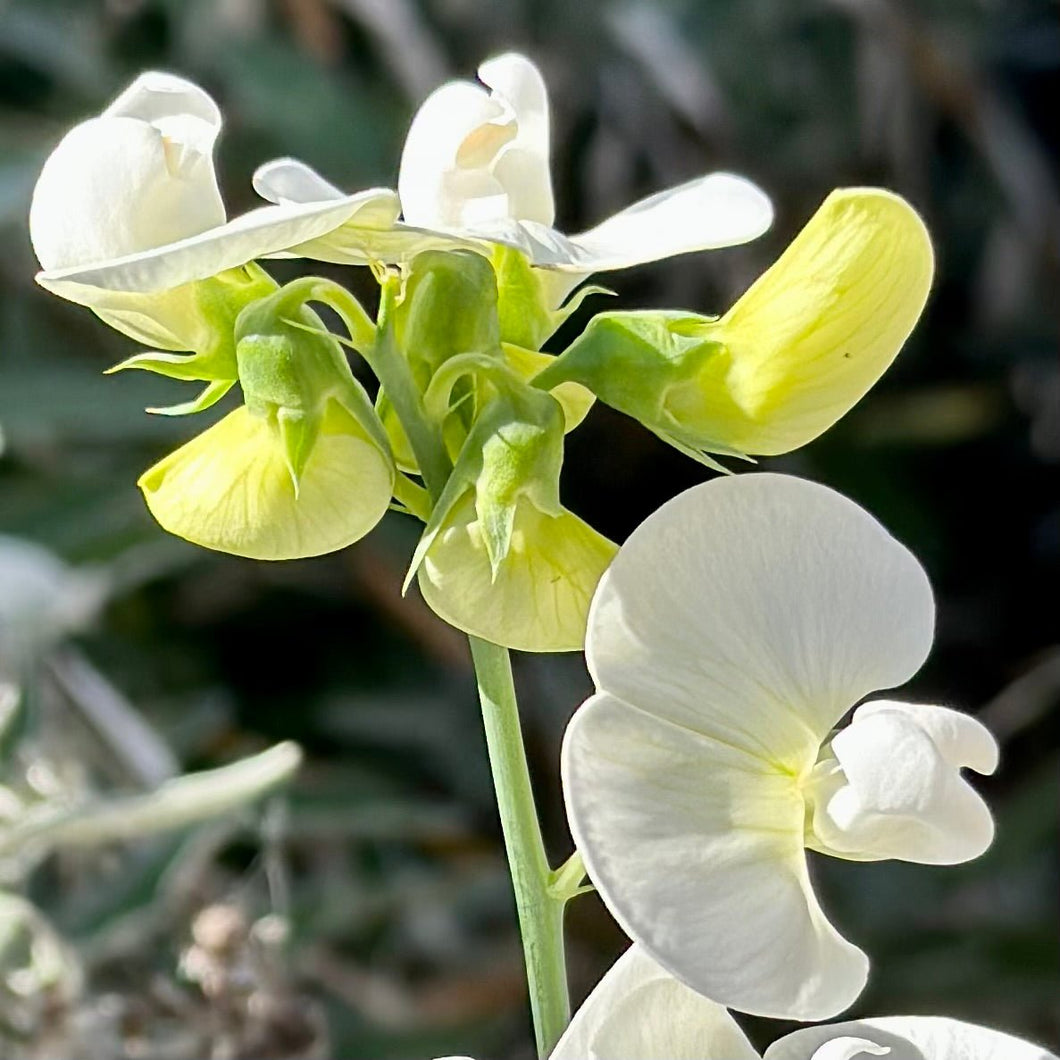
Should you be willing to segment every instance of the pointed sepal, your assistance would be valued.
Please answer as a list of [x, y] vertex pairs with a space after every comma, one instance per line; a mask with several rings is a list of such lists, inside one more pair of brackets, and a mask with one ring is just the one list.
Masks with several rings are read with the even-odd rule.
[[536, 351], [544, 344], [582, 304], [586, 298], [596, 294], [613, 294], [609, 289], [594, 285], [583, 286], [560, 308], [550, 272], [534, 267], [527, 255], [511, 246], [496, 244], [493, 248], [491, 259], [496, 276], [501, 341]]
[[218, 380], [207, 384], [197, 397], [187, 402], [165, 407], [148, 407], [145, 411], [152, 414], [170, 416], [180, 416], [192, 414], [207, 410], [223, 398], [234, 385], [234, 381], [228, 380]]

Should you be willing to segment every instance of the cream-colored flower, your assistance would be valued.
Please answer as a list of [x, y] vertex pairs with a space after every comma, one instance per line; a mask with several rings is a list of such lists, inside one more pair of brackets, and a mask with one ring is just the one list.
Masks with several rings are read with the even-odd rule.
[[866, 1060], [870, 1057], [882, 1056], [890, 1060], [1057, 1060], [1054, 1054], [1032, 1043], [992, 1029], [949, 1018], [918, 1016], [875, 1018], [801, 1029], [782, 1038], [767, 1049], [763, 1060]]
[[866, 982], [869, 960], [828, 922], [811, 888], [805, 848], [853, 859], [895, 858], [946, 865], [974, 858], [990, 845], [994, 823], [984, 803], [959, 774], [963, 765], [988, 774], [997, 766], [997, 743], [974, 718], [940, 707], [885, 701], [861, 706], [846, 729], [834, 727], [867, 694], [904, 683], [920, 668], [930, 648], [935, 613], [930, 586], [916, 559], [861, 508], [826, 487], [778, 474], [754, 474], [714, 480], [690, 490], [660, 508], [632, 535], [601, 580], [590, 611], [585, 654], [598, 691], [573, 717], [564, 742], [563, 777], [570, 824], [590, 877], [625, 931], [669, 971], [701, 993], [732, 1008], [768, 1016], [813, 1020], [834, 1016], [853, 1002]]
[[354, 218], [361, 224], [390, 225], [397, 213], [396, 195], [382, 188], [330, 201], [265, 207], [228, 221], [217, 185], [212, 156], [222, 119], [217, 105], [205, 91], [189, 81], [167, 73], [147, 72], [139, 76], [103, 113], [76, 126], [60, 142], [45, 163], [34, 191], [30, 214], [30, 235], [42, 270], [37, 281], [54, 293], [91, 307], [111, 308], [116, 301], [108, 292], [143, 294], [167, 290], [205, 279], [326, 232]]
[[[579, 1009], [548, 1060], [718, 1060], [863, 1060], [884, 1055], [890, 1060], [1057, 1060], [1052, 1054], [1032, 1044], [997, 1031], [952, 1019], [933, 1017], [888, 1017], [806, 1028], [787, 1035], [771, 1045], [761, 1057], [726, 1010], [687, 987], [664, 970], [635, 944], [614, 964]], [[469, 1060], [452, 1056], [446, 1060]]]
[[[323, 260], [362, 263], [370, 260], [401, 261], [424, 249], [504, 243], [523, 251], [534, 264], [557, 271], [553, 294], [556, 304], [581, 279], [594, 272], [623, 268], [689, 252], [739, 244], [760, 236], [772, 222], [772, 206], [763, 192], [745, 178], [716, 172], [648, 197], [580, 235], [566, 236], [553, 228], [554, 204], [550, 173], [548, 94], [539, 69], [523, 55], [508, 53], [484, 62], [477, 71], [483, 84], [452, 81], [436, 89], [420, 107], [408, 131], [397, 184], [405, 223], [367, 243], [350, 225], [335, 229], [324, 238], [293, 248], [296, 253]], [[311, 204], [343, 195], [301, 162], [282, 158], [261, 168], [255, 176], [256, 190], [272, 202]]]

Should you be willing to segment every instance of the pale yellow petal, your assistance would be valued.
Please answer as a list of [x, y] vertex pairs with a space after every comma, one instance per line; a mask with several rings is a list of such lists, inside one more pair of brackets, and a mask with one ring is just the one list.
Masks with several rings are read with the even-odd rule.
[[[560, 384], [550, 392], [557, 400], [563, 409], [565, 424], [565, 432], [573, 431], [584, 420], [595, 400], [595, 395], [587, 388], [578, 383], [568, 381]], [[504, 342], [503, 349], [508, 365], [525, 379], [530, 380], [555, 360], [554, 355], [538, 351], [534, 351]]]
[[450, 523], [429, 548], [418, 576], [424, 599], [441, 618], [470, 634], [518, 650], [541, 652], [582, 650], [588, 609], [597, 582], [616, 552], [616, 546], [567, 510], [556, 518], [540, 512], [524, 499], [518, 506], [510, 551], [493, 582], [490, 563], [475, 514], [473, 493], [456, 507]]
[[194, 543], [244, 557], [267, 560], [303, 558], [337, 550], [363, 537], [381, 518], [390, 501], [394, 471], [391, 463], [344, 408], [332, 402], [323, 416], [320, 433], [302, 473], [297, 497], [287, 468], [278, 432], [242, 406], [146, 471], [139, 481], [150, 511], [165, 529]]
[[678, 421], [709, 422], [712, 434], [739, 451], [770, 456], [790, 451], [812, 440], [845, 414], [873, 385], [895, 358], [923, 310], [933, 276], [933, 251], [922, 219], [903, 198], [882, 189], [856, 188], [834, 191], [778, 260], [705, 335], [718, 339], [726, 348], [709, 362], [699, 385], [671, 395], [666, 405]]

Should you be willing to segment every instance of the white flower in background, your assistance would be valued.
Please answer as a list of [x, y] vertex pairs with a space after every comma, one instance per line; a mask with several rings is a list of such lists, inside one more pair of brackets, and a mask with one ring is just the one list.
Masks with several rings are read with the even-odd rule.
[[933, 640], [934, 604], [927, 577], [915, 558], [857, 505], [823, 486], [777, 474], [750, 474], [703, 483], [664, 505], [633, 533], [599, 584], [590, 612], [585, 655], [598, 692], [575, 713], [565, 737], [562, 770], [569, 820], [590, 877], [624, 930], [672, 974], [719, 1003], [754, 1014], [805, 1020], [830, 1018], [851, 1004], [867, 981], [868, 959], [827, 921], [810, 886], [805, 847], [860, 861], [890, 857], [944, 865], [974, 858], [990, 845], [994, 823], [984, 803], [960, 776], [961, 766], [992, 773], [999, 753], [993, 737], [973, 718], [944, 708], [887, 701], [862, 705], [847, 728], [832, 729], [867, 693], [905, 683], [921, 667]]
[[[332, 231], [327, 237], [294, 249], [297, 253], [332, 261], [365, 262], [374, 254], [380, 260], [401, 260], [427, 246], [464, 245], [478, 241], [507, 243], [526, 253], [534, 264], [565, 272], [566, 291], [590, 273], [627, 267], [685, 253], [744, 243], [761, 235], [772, 223], [772, 206], [763, 192], [746, 179], [726, 173], [713, 173], [644, 199], [586, 232], [568, 237], [555, 230], [549, 159], [549, 110], [545, 84], [537, 67], [526, 57], [511, 52], [483, 63], [477, 73], [485, 86], [459, 80], [442, 85], [422, 104], [409, 129], [401, 161], [398, 188], [405, 225], [397, 225], [388, 242], [381, 238], [374, 247], [352, 238], [346, 246], [345, 228]], [[263, 166], [255, 175], [255, 187], [264, 197], [278, 203], [308, 203], [343, 194], [302, 163], [284, 158]]]
[[101, 571], [72, 567], [51, 552], [32, 541], [0, 534], [0, 676], [19, 677], [20, 669], [31, 655], [50, 646], [56, 641], [89, 625], [105, 602], [110, 582]]
[[100, 115], [79, 124], [64, 137], [46, 161], [34, 191], [29, 220], [32, 243], [42, 268], [37, 281], [54, 293], [89, 306], [108, 303], [102, 291], [155, 292], [207, 278], [299, 242], [319, 236], [344, 222], [389, 227], [398, 212], [394, 192], [378, 188], [332, 201], [264, 207], [227, 222], [215, 175], [212, 154], [221, 125], [221, 115], [213, 99], [197, 85], [169, 73], [143, 73]]
[[765, 1051], [764, 1060], [867, 1060], [871, 1057], [884, 1056], [889, 1060], [1058, 1060], [1054, 1054], [1032, 1043], [991, 1029], [949, 1018], [916, 1016], [908, 1017], [895, 1016], [860, 1020], [826, 1026], [809, 1027], [794, 1032], [776, 1042]]
[[[776, 1041], [761, 1058], [728, 1012], [673, 978], [635, 944], [614, 964], [579, 1009], [548, 1060], [729, 1060], [862, 1060], [883, 1055], [890, 1060], [1057, 1060], [1052, 1054], [1027, 1042], [996, 1031], [952, 1019], [933, 1017], [892, 1017], [805, 1028]], [[469, 1060], [452, 1056], [446, 1060]]]

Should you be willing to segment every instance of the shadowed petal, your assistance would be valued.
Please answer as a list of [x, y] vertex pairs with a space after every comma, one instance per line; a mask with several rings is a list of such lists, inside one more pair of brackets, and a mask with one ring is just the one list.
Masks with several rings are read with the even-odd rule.
[[[1057, 1060], [1055, 1055], [1033, 1044], [998, 1031], [953, 1019], [938, 1017], [886, 1017], [868, 1019], [820, 1027], [803, 1028], [782, 1038], [767, 1049], [764, 1060], [832, 1060], [824, 1050], [829, 1042], [842, 1037], [861, 1039], [887, 1049], [887, 1060]], [[881, 1055], [876, 1051], [868, 1050], [855, 1056]]]
[[579, 1009], [548, 1060], [671, 1060], [759, 1060], [759, 1055], [726, 1010], [680, 983], [647, 956], [639, 947], [633, 946], [613, 965]]
[[866, 956], [840, 936], [821, 913], [808, 878], [802, 838], [804, 807], [796, 779], [745, 751], [648, 714], [601, 691], [575, 712], [563, 745], [562, 778], [572, 834], [600, 896], [628, 935], [674, 976], [718, 1003], [760, 1015], [807, 1020], [829, 1018], [850, 1005], [864, 986], [869, 965]]

